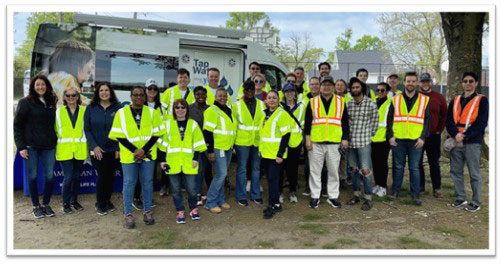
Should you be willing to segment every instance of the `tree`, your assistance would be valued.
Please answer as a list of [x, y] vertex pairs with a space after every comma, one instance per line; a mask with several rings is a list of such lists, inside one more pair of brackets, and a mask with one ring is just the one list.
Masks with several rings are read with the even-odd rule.
[[314, 47], [310, 32], [304, 32], [303, 35], [295, 34], [291, 35], [288, 42], [280, 47], [280, 51], [277, 56], [280, 61], [288, 65], [291, 71], [298, 66], [302, 66], [307, 71], [314, 67], [314, 62], [318, 61], [320, 57], [324, 55], [323, 49]]
[[[229, 12], [230, 19], [226, 21], [225, 26], [227, 28], [239, 29], [248, 32], [254, 27], [260, 26], [260, 23], [263, 28], [268, 29], [277, 36], [279, 35], [279, 31], [277, 28], [273, 27], [267, 14], [263, 12]], [[270, 50], [269, 51], [275, 55], [281, 52], [279, 49], [280, 43], [280, 39], [278, 36], [276, 40], [277, 45]]]
[[359, 51], [370, 51], [383, 50], [385, 46], [385, 43], [376, 36], [373, 37], [369, 35], [363, 35], [363, 37], [362, 37], [356, 41], [356, 45], [353, 46], [352, 50]]
[[429, 67], [428, 71], [439, 80], [441, 80], [441, 70], [440, 66], [447, 58], [447, 52], [446, 45], [441, 26], [441, 19], [439, 13], [426, 12], [416, 13], [407, 12], [405, 13], [383, 13], [377, 20], [381, 27], [381, 35], [385, 41], [386, 49], [391, 51], [394, 62], [406, 64], [410, 68], [414, 68], [417, 64]]
[[335, 50], [349, 50], [351, 49], [351, 45], [350, 40], [352, 36], [353, 32], [352, 29], [348, 28], [342, 34], [342, 35], [336, 38], [336, 43]]

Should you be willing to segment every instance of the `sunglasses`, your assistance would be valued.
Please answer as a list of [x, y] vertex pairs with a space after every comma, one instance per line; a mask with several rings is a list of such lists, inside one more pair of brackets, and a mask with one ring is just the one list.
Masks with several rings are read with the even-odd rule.
[[385, 89], [376, 89], [377, 92], [381, 92], [382, 93], [386, 91]]
[[133, 97], [143, 97], [146, 95], [144, 94], [132, 94]]
[[291, 80], [287, 80], [287, 83], [294, 83], [296, 81]]
[[69, 97], [73, 98], [77, 97], [77, 94], [65, 94], [65, 96], [71, 98]]
[[249, 69], [254, 71], [255, 70], [260, 70], [260, 68], [256, 68], [252, 67], [252, 68]]
[[148, 90], [158, 90], [158, 88], [151, 86], [146, 89]]
[[186, 107], [184, 106], [175, 106], [175, 109], [186, 109]]
[[253, 82], [258, 83], [264, 83], [264, 80], [256, 80]]
[[473, 83], [476, 81], [471, 79], [469, 80], [463, 80], [463, 83]]

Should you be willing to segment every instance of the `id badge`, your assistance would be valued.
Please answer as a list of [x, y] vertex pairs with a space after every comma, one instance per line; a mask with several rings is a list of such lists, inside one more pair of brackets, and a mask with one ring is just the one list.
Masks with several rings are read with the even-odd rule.
[[225, 157], [225, 151], [224, 150], [220, 150], [220, 156], [221, 158]]

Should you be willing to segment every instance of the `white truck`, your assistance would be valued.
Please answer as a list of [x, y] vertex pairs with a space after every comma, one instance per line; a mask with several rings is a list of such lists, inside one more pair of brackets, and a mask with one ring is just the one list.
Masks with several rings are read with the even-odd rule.
[[237, 95], [240, 84], [249, 76], [248, 69], [249, 63], [256, 61], [262, 65], [262, 71], [272, 88], [281, 89], [287, 68], [275, 57], [259, 44], [245, 40], [246, 35], [245, 31], [215, 27], [201, 26], [146, 20], [102, 16], [77, 13], [73, 16], [74, 24], [62, 24], [44, 23], [39, 26], [32, 56], [31, 75], [41, 72], [49, 73], [49, 58], [61, 40], [74, 39], [86, 45], [93, 50], [95, 54], [93, 71], [88, 79], [78, 84], [86, 96], [92, 96], [95, 84], [105, 81], [111, 83], [121, 102], [129, 101], [129, 91], [134, 86], [144, 86], [146, 79], [154, 78], [163, 90], [176, 82], [176, 71], [180, 68], [186, 68], [190, 73], [190, 88], [207, 84], [207, 70], [213, 66], [220, 70], [220, 87], [225, 87], [234, 100]]

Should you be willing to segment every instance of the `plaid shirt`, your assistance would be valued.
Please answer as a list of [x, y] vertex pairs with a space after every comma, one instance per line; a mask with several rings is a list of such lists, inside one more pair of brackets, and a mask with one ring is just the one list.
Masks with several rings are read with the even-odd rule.
[[369, 98], [364, 95], [364, 99], [358, 104], [353, 97], [347, 104], [347, 109], [349, 117], [350, 137], [350, 148], [358, 148], [363, 147], [371, 143], [372, 141], [371, 137], [375, 135], [378, 128], [379, 117], [378, 110], [376, 103]]

